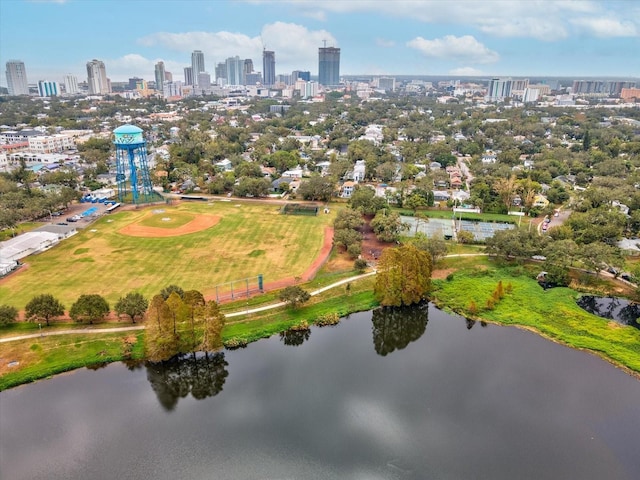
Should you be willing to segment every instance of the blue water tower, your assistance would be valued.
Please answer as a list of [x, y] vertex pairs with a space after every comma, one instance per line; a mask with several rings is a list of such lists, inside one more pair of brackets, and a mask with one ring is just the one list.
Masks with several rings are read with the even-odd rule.
[[114, 130], [116, 151], [116, 180], [118, 191], [118, 202], [125, 202], [127, 194], [127, 185], [130, 186], [131, 199], [133, 204], [147, 203], [155, 199], [147, 161], [146, 144], [143, 135], [143, 130], [133, 125], [123, 125]]

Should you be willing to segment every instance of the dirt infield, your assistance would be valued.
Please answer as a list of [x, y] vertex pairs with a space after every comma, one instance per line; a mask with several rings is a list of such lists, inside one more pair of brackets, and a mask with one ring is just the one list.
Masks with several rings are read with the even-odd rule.
[[214, 215], [200, 214], [191, 221], [179, 227], [175, 228], [147, 227], [136, 223], [128, 225], [119, 230], [120, 234], [137, 237], [152, 238], [174, 237], [198, 232], [214, 226], [220, 221], [221, 217]]

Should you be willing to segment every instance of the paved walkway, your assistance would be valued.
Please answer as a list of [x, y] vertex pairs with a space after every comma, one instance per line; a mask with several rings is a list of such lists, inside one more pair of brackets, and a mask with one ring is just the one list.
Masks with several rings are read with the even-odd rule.
[[[43, 330], [42, 332], [12, 337], [1, 338], [0, 343], [37, 338], [45, 336], [77, 334], [94, 334], [143, 330], [146, 326], [142, 325], [134, 325], [127, 327], [103, 328], [84, 328], [68, 330], [61, 330], [55, 331]], [[311, 297], [337, 287], [370, 276], [375, 275], [376, 271], [374, 271], [341, 280], [332, 284], [321, 288], [310, 293]], [[286, 302], [279, 302], [261, 307], [253, 308], [225, 314], [225, 318], [231, 318], [249, 314], [256, 313], [285, 306]]]

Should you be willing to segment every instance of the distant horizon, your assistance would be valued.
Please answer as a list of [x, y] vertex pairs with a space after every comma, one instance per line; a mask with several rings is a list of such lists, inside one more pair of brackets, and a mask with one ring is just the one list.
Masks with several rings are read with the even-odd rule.
[[[480, 75], [476, 76], [470, 75], [448, 75], [430, 74], [426, 75], [414, 74], [398, 75], [390, 74], [386, 75], [368, 74], [345, 74], [340, 76], [341, 78], [353, 81], [359, 78], [371, 78], [390, 77], [400, 81], [413, 80], [426, 80], [430, 79], [447, 80], [462, 80], [489, 81], [494, 78], [526, 79], [545, 82], [545, 80], [564, 81], [578, 81], [582, 80], [589, 81], [623, 81], [638, 82], [637, 88], [640, 88], [640, 77], [622, 76], [563, 76], [541, 75]], [[112, 84], [128, 84], [130, 77], [125, 80], [111, 80]], [[29, 81], [28, 85], [32, 88], [36, 86], [40, 80], [35, 82]], [[77, 78], [79, 84], [88, 82], [86, 79]], [[153, 77], [149, 79], [141, 77], [136, 77], [146, 81], [154, 81]], [[312, 75], [311, 78], [317, 81], [317, 75]], [[0, 88], [7, 88], [7, 86], [0, 83]], [[61, 84], [65, 84], [62, 80], [57, 82]], [[56, 80], [45, 80], [48, 81], [58, 81]]]
[[[202, 50], [205, 58], [205, 70], [214, 78], [216, 64], [236, 55], [254, 60], [254, 71], [262, 72], [262, 49], [275, 51], [276, 72], [307, 71], [318, 76], [318, 49], [325, 44], [341, 48], [340, 69], [343, 76], [434, 76], [470, 78], [510, 77], [599, 78], [640, 78], [640, 3], [621, 0], [587, 0], [564, 2], [548, 0], [397, 0], [390, 2], [375, 0], [344, 1], [274, 0], [165, 1], [154, 4], [140, 0], [1, 0], [0, 5], [0, 63], [3, 68], [1, 84], [5, 86], [4, 65], [10, 59], [23, 60], [30, 84], [43, 80], [60, 82], [65, 74], [73, 74], [81, 81], [86, 79], [86, 63], [95, 58], [105, 62], [108, 77], [116, 83], [135, 77], [154, 79], [154, 64], [162, 60], [176, 80], [183, 80], [183, 68], [191, 65], [191, 51]], [[512, 72], [499, 76], [496, 72]]]

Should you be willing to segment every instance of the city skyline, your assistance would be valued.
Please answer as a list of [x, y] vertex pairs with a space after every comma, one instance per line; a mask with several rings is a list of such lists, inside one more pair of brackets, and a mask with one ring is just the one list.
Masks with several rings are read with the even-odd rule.
[[[191, 54], [195, 49], [203, 52], [205, 65], [214, 65], [236, 56], [260, 62], [264, 50], [274, 51], [278, 59], [276, 74], [308, 69], [314, 77], [318, 75], [317, 48], [324, 46], [341, 48], [340, 74], [345, 75], [430, 75], [505, 76], [640, 77], [640, 5], [626, 1], [500, 1], [470, 2], [461, 0], [439, 1], [414, 0], [341, 2], [327, 1], [320, 3], [303, 0], [266, 0], [161, 2], [160, 8], [149, 10], [147, 2], [53, 0], [29, 1], [11, 0], [0, 3], [0, 65], [15, 58], [24, 61], [31, 85], [41, 80], [61, 81], [64, 75], [71, 73], [81, 81], [86, 80], [85, 64], [93, 58], [102, 59], [112, 82], [121, 82], [135, 76], [150, 80], [154, 78], [155, 65], [162, 60], [167, 71], [177, 73], [191, 65]], [[118, 21], [96, 22], [96, 18], [109, 18], [117, 13]], [[0, 84], [7, 87], [5, 77]]]

